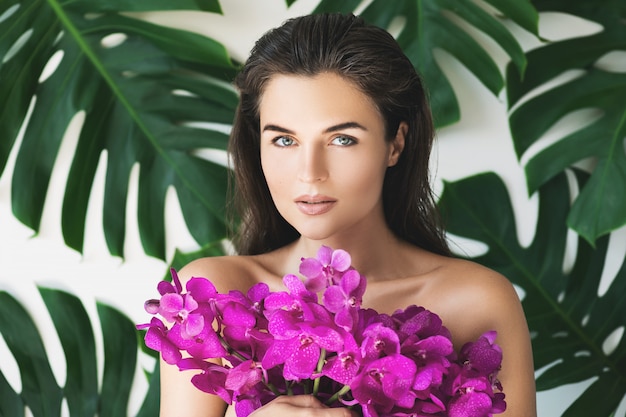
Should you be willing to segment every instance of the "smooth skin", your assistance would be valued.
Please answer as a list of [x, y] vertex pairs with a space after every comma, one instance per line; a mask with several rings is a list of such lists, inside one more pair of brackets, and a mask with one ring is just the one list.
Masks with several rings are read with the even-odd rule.
[[[403, 149], [406, 124], [401, 124], [393, 141], [384, 141], [384, 121], [372, 101], [350, 82], [335, 74], [323, 73], [315, 76], [276, 75], [268, 82], [260, 103], [261, 155], [262, 166], [273, 200], [282, 216], [300, 232], [301, 237], [293, 243], [270, 253], [254, 256], [232, 256], [197, 259], [178, 272], [181, 279], [186, 280], [193, 276], [208, 277], [222, 293], [234, 288], [244, 292], [257, 282], [266, 282], [272, 291], [283, 291], [282, 278], [285, 274], [297, 272], [300, 257], [314, 257], [320, 245], [344, 249], [351, 253], [353, 266], [369, 280], [362, 305], [389, 314], [412, 304], [423, 306], [439, 315], [452, 334], [455, 350], [489, 330], [498, 331], [497, 343], [503, 348], [503, 363], [499, 378], [503, 385], [508, 408], [503, 417], [536, 417], [534, 374], [529, 333], [519, 298], [510, 282], [498, 273], [472, 262], [436, 255], [399, 240], [385, 223], [382, 202], [382, 185], [386, 169], [396, 163]], [[219, 397], [202, 393], [190, 384], [191, 371], [179, 372], [175, 367], [162, 363], [161, 417], [199, 417], [235, 415]], [[255, 411], [252, 416], [350, 416], [349, 409], [328, 409], [310, 396], [280, 398]]]

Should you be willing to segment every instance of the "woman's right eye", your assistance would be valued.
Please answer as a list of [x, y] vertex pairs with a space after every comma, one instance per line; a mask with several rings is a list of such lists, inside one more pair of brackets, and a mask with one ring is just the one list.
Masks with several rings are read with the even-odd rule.
[[274, 144], [280, 147], [288, 147], [293, 145], [295, 141], [291, 138], [287, 136], [281, 136], [276, 138], [273, 141]]

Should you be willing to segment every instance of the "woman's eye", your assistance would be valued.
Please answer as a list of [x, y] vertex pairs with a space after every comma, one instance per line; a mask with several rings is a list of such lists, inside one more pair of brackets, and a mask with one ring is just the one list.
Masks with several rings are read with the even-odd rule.
[[281, 147], [288, 147], [293, 145], [295, 141], [291, 138], [286, 136], [282, 136], [274, 139], [273, 143], [278, 146]]
[[345, 136], [337, 136], [332, 140], [332, 144], [343, 146], [347, 146], [352, 145], [357, 142], [355, 142], [355, 140], [349, 137]]

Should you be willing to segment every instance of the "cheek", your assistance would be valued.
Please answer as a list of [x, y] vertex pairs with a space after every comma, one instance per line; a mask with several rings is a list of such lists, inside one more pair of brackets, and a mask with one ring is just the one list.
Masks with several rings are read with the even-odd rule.
[[382, 186], [387, 167], [386, 161], [381, 158], [369, 156], [371, 157], [356, 158], [344, 160], [339, 166], [345, 180], [350, 183], [348, 188], [357, 191], [368, 193], [379, 191]]
[[280, 195], [282, 190], [284, 192], [285, 184], [285, 179], [288, 174], [283, 168], [280, 164], [265, 162], [262, 157], [261, 163], [261, 167], [272, 198], [276, 201], [276, 197]]

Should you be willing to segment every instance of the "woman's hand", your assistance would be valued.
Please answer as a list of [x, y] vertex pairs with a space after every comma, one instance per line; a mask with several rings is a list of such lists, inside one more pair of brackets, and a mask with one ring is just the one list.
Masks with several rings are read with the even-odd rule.
[[314, 417], [357, 417], [357, 414], [347, 408], [330, 408], [324, 405], [318, 400], [310, 395], [299, 395], [295, 396], [282, 396], [278, 397], [267, 404], [251, 413], [249, 417], [276, 417], [280, 416], [295, 417], [301, 416]]

